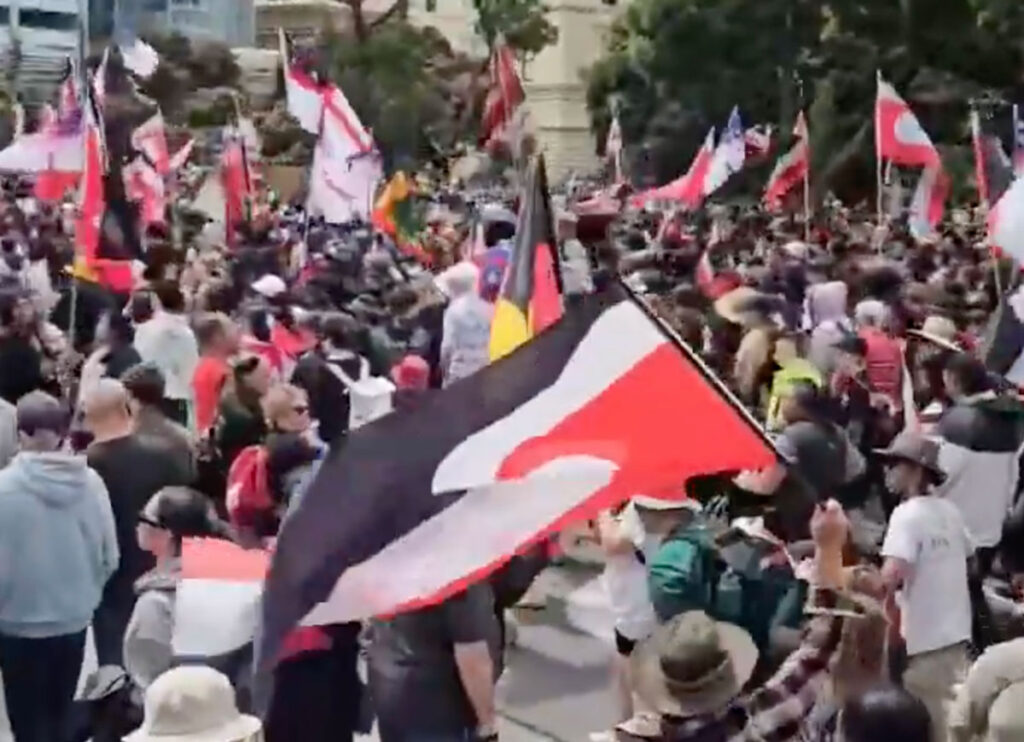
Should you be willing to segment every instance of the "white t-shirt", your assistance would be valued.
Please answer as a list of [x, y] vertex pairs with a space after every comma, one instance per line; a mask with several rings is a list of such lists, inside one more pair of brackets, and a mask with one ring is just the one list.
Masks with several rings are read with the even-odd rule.
[[[607, 556], [603, 579], [615, 621], [615, 629], [627, 639], [640, 640], [646, 637], [654, 628], [657, 622], [647, 585], [647, 568], [636, 552]], [[619, 516], [620, 526], [639, 552], [644, 555], [644, 561], [649, 560], [657, 548], [659, 540], [646, 534], [638, 515], [630, 502]]]
[[949, 501], [934, 496], [914, 497], [899, 505], [893, 512], [882, 549], [883, 556], [899, 558], [909, 563], [910, 571], [899, 596], [902, 619], [901, 631], [910, 656], [954, 645], [969, 640], [971, 633], [971, 608], [967, 584], [967, 559], [974, 552], [971, 540], [958, 508]]

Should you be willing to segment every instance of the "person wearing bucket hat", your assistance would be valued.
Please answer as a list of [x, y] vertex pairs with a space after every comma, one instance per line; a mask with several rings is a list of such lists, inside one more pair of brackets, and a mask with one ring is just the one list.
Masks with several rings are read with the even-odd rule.
[[184, 666], [169, 670], [155, 680], [146, 692], [144, 705], [145, 713], [143, 724], [139, 729], [125, 737], [125, 742], [260, 742], [262, 738], [262, 724], [258, 718], [240, 713], [235, 698], [235, 692], [226, 676], [206, 666]]
[[[660, 731], [650, 735], [650, 720], [641, 725], [639, 716], [617, 728], [626, 734], [670, 741], [700, 739], [746, 740], [795, 739], [806, 715], [822, 695], [846, 622], [859, 620], [867, 610], [866, 604], [849, 598], [843, 590], [842, 546], [847, 539], [849, 524], [839, 503], [831, 501], [817, 509], [810, 524], [816, 547], [812, 571], [815, 576], [808, 603], [809, 622], [801, 644], [768, 681], [747, 692], [743, 690], [758, 663], [758, 651], [750, 635], [735, 625], [717, 621], [700, 610], [683, 613], [656, 629], [650, 638], [638, 645], [631, 661], [639, 700], [661, 717]], [[648, 727], [642, 736], [631, 731], [641, 726]]]
[[908, 660], [903, 679], [904, 687], [924, 702], [932, 719], [934, 739], [940, 742], [946, 738], [946, 709], [953, 696], [954, 686], [963, 678], [968, 666], [968, 644], [972, 635], [972, 607], [968, 586], [968, 560], [973, 556], [973, 544], [957, 505], [935, 494], [935, 486], [945, 478], [939, 463], [939, 444], [912, 431], [905, 431], [877, 455], [887, 464], [886, 482], [889, 489], [900, 495], [903, 501], [892, 513], [882, 548], [884, 581], [890, 595], [897, 598], [900, 608], [900, 633], [905, 644]]

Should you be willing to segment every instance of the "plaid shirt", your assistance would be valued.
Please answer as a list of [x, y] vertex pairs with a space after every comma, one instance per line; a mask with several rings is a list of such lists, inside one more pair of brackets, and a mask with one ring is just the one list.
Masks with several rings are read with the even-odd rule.
[[784, 663], [771, 679], [750, 693], [739, 696], [725, 709], [713, 715], [684, 719], [664, 719], [661, 739], [667, 742], [782, 742], [799, 739], [804, 721], [820, 697], [829, 677], [830, 664], [839, 649], [845, 623], [866, 613], [863, 606], [837, 591], [819, 588], [812, 592], [807, 611], [812, 617], [804, 633], [801, 645]]

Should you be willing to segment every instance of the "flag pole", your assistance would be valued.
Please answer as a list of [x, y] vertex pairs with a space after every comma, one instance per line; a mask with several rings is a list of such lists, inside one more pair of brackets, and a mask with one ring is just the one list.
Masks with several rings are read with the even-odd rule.
[[809, 243], [811, 235], [811, 215], [810, 192], [810, 185], [809, 181], [810, 175], [810, 164], [808, 161], [808, 169], [803, 180], [803, 196], [804, 218], [804, 241]]
[[1021, 157], [1020, 136], [1020, 129], [1019, 106], [1015, 102], [1012, 106], [1013, 145], [1012, 146], [1012, 165], [1015, 175], [1018, 168], [1018, 163]]
[[[879, 131], [877, 115], [877, 101], [876, 104], [875, 120], [876, 150], [876, 202], [878, 226], [882, 226], [883, 220], [883, 159], [880, 155], [879, 138]], [[880, 70], [876, 70], [876, 90], [881, 85], [882, 79]]]

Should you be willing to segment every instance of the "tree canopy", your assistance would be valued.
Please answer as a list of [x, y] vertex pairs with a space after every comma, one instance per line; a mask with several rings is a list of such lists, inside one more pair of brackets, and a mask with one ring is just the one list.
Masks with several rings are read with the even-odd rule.
[[773, 123], [785, 134], [791, 130], [797, 108], [808, 109], [816, 178], [857, 195], [873, 182], [871, 113], [874, 101], [876, 71], [881, 71], [912, 102], [925, 127], [940, 145], [965, 145], [968, 135], [966, 114], [970, 99], [1013, 102], [1024, 92], [1024, 5], [1014, 0], [789, 0], [785, 3], [767, 3], [762, 0], [634, 0], [611, 28], [606, 52], [589, 74], [588, 104], [596, 131], [605, 132], [613, 99], [618, 105], [632, 172], [642, 180], [662, 182], [684, 170], [710, 125], [722, 125], [733, 104], [739, 104], [747, 123]]

